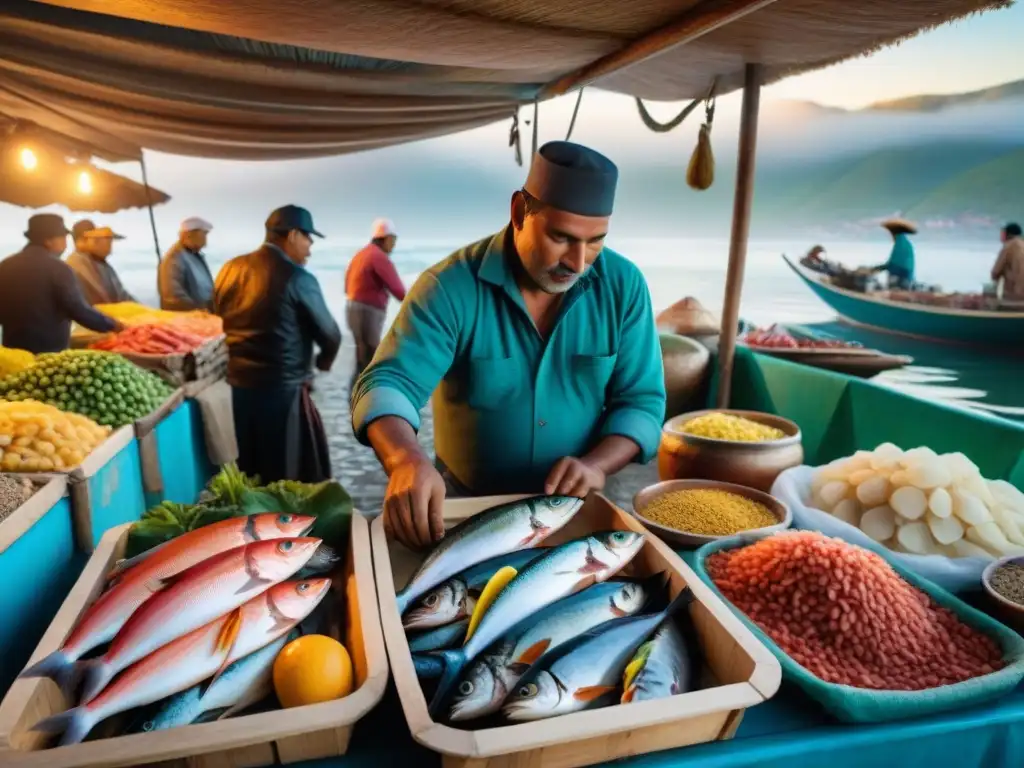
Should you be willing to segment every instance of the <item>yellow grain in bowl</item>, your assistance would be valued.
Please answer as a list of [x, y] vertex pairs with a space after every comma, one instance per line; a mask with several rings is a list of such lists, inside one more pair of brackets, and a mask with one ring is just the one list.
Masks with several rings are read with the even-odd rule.
[[654, 523], [687, 533], [711, 536], [724, 536], [777, 524], [781, 521], [765, 505], [731, 492], [713, 489], [684, 489], [669, 492], [655, 498], [639, 512], [641, 516]]
[[685, 423], [681, 429], [685, 433], [699, 437], [742, 442], [761, 442], [781, 439], [787, 435], [780, 429], [759, 423], [749, 419], [725, 413], [715, 412], [698, 417]]

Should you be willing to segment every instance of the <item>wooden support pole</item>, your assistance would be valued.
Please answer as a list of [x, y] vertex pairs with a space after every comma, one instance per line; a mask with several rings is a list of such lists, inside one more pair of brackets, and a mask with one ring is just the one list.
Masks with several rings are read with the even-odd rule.
[[747, 251], [754, 186], [756, 159], [756, 144], [762, 72], [761, 64], [748, 64], [745, 69], [738, 150], [738, 160], [728, 264], [718, 356], [718, 386], [716, 398], [716, 407], [725, 408], [729, 406], [742, 289]]
[[593, 62], [546, 85], [538, 96], [540, 100], [565, 94], [574, 89], [586, 86], [601, 78], [652, 58], [674, 48], [684, 45], [771, 4], [777, 0], [723, 0], [707, 11], [705, 3], [698, 3], [695, 9], [664, 26]]
[[148, 182], [148, 178], [144, 156], [140, 156], [140, 162], [143, 182], [147, 200], [148, 210], [152, 233], [153, 234], [157, 260], [159, 265], [162, 258], [162, 253], [159, 242], [152, 201], [152, 193]]

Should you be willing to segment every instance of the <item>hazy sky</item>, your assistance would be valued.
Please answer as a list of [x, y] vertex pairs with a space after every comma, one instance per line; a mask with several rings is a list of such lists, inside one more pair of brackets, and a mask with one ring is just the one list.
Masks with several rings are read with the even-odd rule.
[[[413, 163], [425, 153], [456, 158], [464, 165], [499, 174], [511, 185], [525, 170], [515, 168], [507, 142], [509, 123], [505, 121], [464, 134], [360, 155], [305, 161], [262, 163], [228, 162], [147, 154], [151, 183], [173, 195], [170, 203], [155, 209], [163, 242], [172, 241], [178, 220], [196, 214], [258, 234], [264, 216], [277, 203], [292, 201], [309, 205], [318, 216], [325, 208], [346, 231], [354, 224], [344, 218], [344, 196], [324, 201], [307, 182], [335, 178], [339, 190], [381, 167], [388, 173], [401, 173], [402, 162]], [[877, 101], [926, 93], [959, 93], [1024, 78], [1024, 3], [1006, 10], [994, 11], [936, 29], [875, 55], [788, 80], [765, 89], [765, 131], [771, 130], [772, 102], [795, 99], [854, 109]], [[626, 172], [636, 156], [665, 158], [684, 164], [692, 149], [699, 118], [695, 115], [678, 131], [663, 135], [652, 134], [640, 123], [632, 98], [587, 89], [574, 138], [611, 154]], [[541, 105], [540, 140], [564, 138], [575, 99], [573, 95]], [[0, 204], [0, 249], [17, 246], [29, 211]], [[740, 95], [734, 94], [720, 99], [715, 143], [733, 141]], [[135, 243], [148, 238], [148, 218], [142, 211], [128, 211], [112, 217], [97, 217], [129, 234]], [[664, 119], [678, 112], [679, 104], [653, 104], [650, 111]], [[137, 165], [121, 164], [116, 171], [137, 178]], [[524, 130], [524, 149], [529, 147], [529, 128]], [[382, 212], [386, 212], [387, 200], [380, 200]]]

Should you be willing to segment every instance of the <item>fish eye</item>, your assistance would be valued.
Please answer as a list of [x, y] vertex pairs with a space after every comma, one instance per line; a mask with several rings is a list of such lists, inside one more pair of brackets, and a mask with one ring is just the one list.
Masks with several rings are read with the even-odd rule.
[[519, 690], [519, 695], [523, 698], [531, 698], [536, 696], [539, 690], [537, 685], [533, 683], [529, 683], [522, 686]]
[[151, 720], [149, 721], [145, 721], [142, 726], [142, 730], [147, 732], [153, 730], [155, 726], [155, 722]]
[[550, 506], [554, 507], [558, 507], [564, 505], [566, 500], [561, 497], [556, 498], [552, 498], [550, 501]]
[[472, 682], [467, 680], [462, 682], [459, 686], [459, 693], [464, 696], [468, 696], [472, 694], [474, 690], [474, 686]]
[[437, 593], [433, 593], [424, 598], [424, 604], [428, 607], [434, 607], [438, 604], [439, 600], [439, 596]]
[[279, 515], [279, 522], [283, 524], [288, 524], [292, 522], [294, 518], [289, 514], [286, 513]]
[[293, 547], [293, 541], [282, 541], [278, 546], [279, 551], [284, 552], [290, 551]]
[[297, 585], [296, 589], [299, 593], [306, 592], [311, 586], [309, 582], [302, 582]]

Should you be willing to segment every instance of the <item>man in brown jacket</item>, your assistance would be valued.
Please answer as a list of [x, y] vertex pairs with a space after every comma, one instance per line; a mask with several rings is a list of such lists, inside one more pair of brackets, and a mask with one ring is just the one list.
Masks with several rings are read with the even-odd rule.
[[991, 276], [993, 281], [1004, 280], [1003, 293], [1003, 301], [1024, 302], [1024, 240], [1021, 226], [1016, 223], [1009, 223], [1002, 229], [1001, 238], [1003, 245], [992, 271]]

